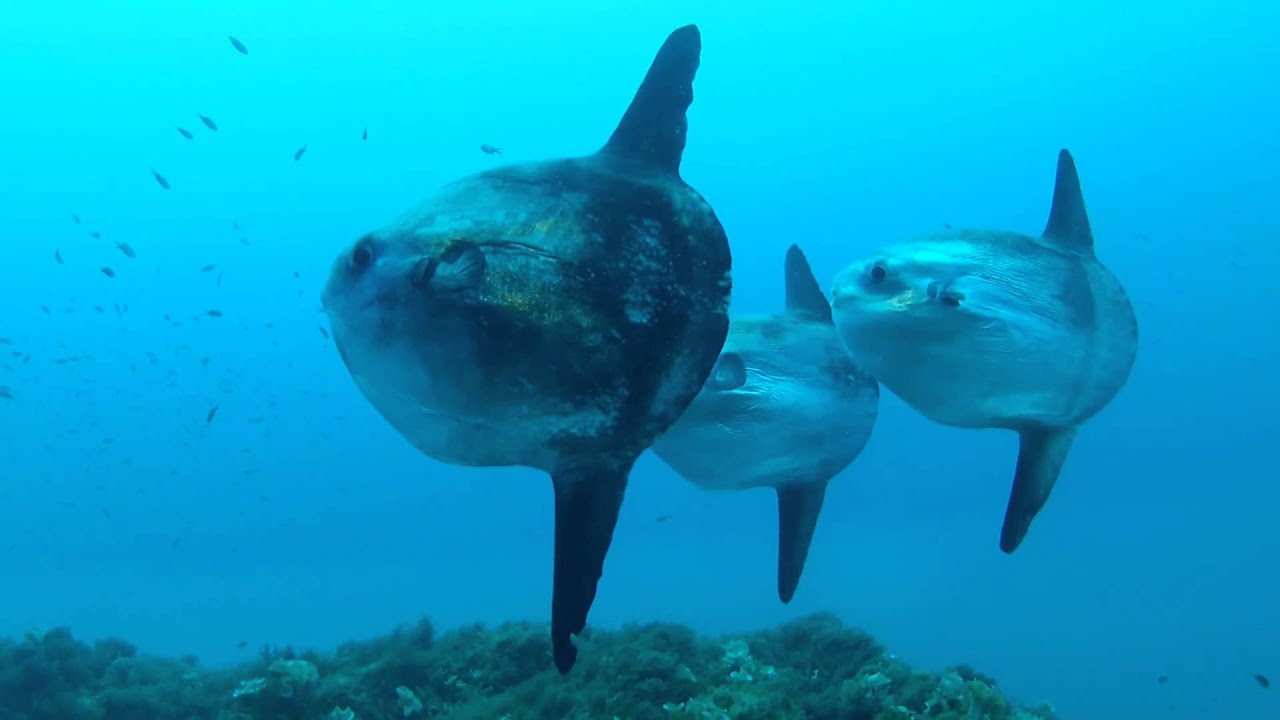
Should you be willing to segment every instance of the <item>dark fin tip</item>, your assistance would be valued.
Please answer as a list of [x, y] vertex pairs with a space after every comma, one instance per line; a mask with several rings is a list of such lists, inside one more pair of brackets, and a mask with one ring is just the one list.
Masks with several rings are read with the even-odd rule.
[[1020, 447], [1014, 481], [1007, 507], [1000, 539], [1000, 549], [1007, 554], [1013, 553], [1024, 539], [1034, 518], [1046, 502], [1058, 478], [1076, 433], [1075, 428], [1033, 428], [1020, 431]]
[[630, 469], [634, 462], [634, 458], [623, 462], [561, 470], [553, 474], [555, 494], [555, 542], [551, 632], [554, 662], [561, 673], [567, 673], [573, 666], [578, 654], [571, 637], [582, 632], [603, 571], [603, 565], [616, 525]]
[[785, 262], [785, 277], [786, 309], [788, 314], [808, 320], [833, 324], [832, 310], [822, 290], [817, 283], [809, 264], [803, 252], [798, 246], [793, 244], [788, 250]]
[[672, 32], [659, 50], [631, 103], [611, 137], [601, 151], [603, 155], [625, 158], [652, 166], [677, 175], [686, 141], [687, 127], [686, 113], [693, 100], [692, 84], [699, 65], [701, 48], [700, 33], [695, 25], [688, 25]]
[[1088, 249], [1093, 247], [1093, 237], [1085, 206], [1077, 170], [1073, 158], [1067, 149], [1061, 149], [1059, 156], [1055, 184], [1050, 214], [1043, 236], [1065, 246], [1077, 249]]
[[817, 482], [807, 482], [777, 487], [779, 526], [778, 570], [778, 590], [780, 599], [784, 604], [790, 602], [795, 593], [807, 559], [819, 515], [824, 501], [827, 481]]

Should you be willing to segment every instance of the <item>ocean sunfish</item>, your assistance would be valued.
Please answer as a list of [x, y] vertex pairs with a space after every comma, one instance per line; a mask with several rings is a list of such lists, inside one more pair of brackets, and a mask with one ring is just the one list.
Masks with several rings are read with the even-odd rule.
[[914, 409], [938, 423], [965, 428], [1005, 428], [1020, 433], [1020, 450], [1000, 540], [1003, 552], [1014, 552], [1050, 495], [1079, 427], [1108, 404], [1126, 382], [1136, 357], [1139, 330], [1131, 304], [1119, 281], [1095, 256], [1093, 238], [1073, 158], [1065, 149], [1059, 155], [1055, 189], [1047, 226], [1040, 236], [985, 230], [955, 230], [895, 244], [845, 269], [834, 281], [835, 323], [857, 362]]
[[336, 259], [322, 297], [337, 348], [356, 385], [377, 411], [419, 451], [442, 462], [470, 466], [526, 466], [550, 473], [555, 493], [555, 549], [551, 629], [554, 661], [561, 673], [571, 668], [578, 653], [570, 637], [584, 629], [634, 461], [682, 414], [711, 371], [727, 333], [731, 257], [726, 235], [711, 207], [679, 174], [701, 45], [697, 27], [688, 25], [669, 35], [613, 134], [601, 150], [588, 156], [496, 168], [457, 180], [394, 223], [360, 238]]
[[652, 446], [655, 453], [687, 480], [709, 491], [773, 486], [777, 495], [779, 524], [778, 593], [784, 603], [791, 601], [801, 576], [829, 481], [852, 463], [868, 441], [877, 416], [879, 388], [875, 380], [856, 366], [841, 342], [832, 321], [832, 311], [801, 250], [791, 245], [785, 260], [786, 309], [783, 314], [733, 317], [724, 347], [713, 370], [695, 400], [676, 423]]

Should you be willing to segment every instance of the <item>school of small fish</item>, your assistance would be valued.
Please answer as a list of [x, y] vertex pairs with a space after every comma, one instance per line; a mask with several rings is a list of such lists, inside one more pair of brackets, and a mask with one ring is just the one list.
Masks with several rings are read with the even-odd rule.
[[[274, 427], [291, 406], [327, 407], [327, 394], [305, 386], [281, 388], [277, 378], [293, 375], [297, 338], [276, 335], [279, 326], [308, 327], [322, 310], [305, 302], [274, 304], [250, 320], [240, 309], [205, 305], [183, 311], [155, 304], [165, 293], [145, 293], [132, 305], [119, 298], [138, 289], [154, 275], [219, 294], [236, 286], [234, 257], [180, 267], [151, 265], [156, 255], [137, 237], [124, 237], [90, 210], [68, 213], [74, 236], [51, 243], [46, 255], [58, 272], [79, 273], [76, 283], [85, 286], [81, 297], [35, 299], [29, 313], [13, 308], [0, 319], [0, 420], [24, 417], [54, 405], [69, 422], [40, 427], [48, 439], [30, 449], [59, 457], [79, 452], [88, 454], [74, 466], [84, 469], [62, 493], [63, 466], [47, 462], [48, 472], [35, 471], [29, 482], [46, 488], [50, 508], [30, 507], [29, 512], [72, 517], [85, 513], [77, 522], [104, 522], [114, 535], [129, 537], [133, 497], [156, 493], [155, 472], [176, 480], [199, 477], [214, 462], [239, 464], [227, 481], [227, 489], [262, 503], [265, 513], [276, 498], [269, 448]], [[201, 520], [198, 507], [171, 517], [171, 534], [161, 539], [162, 549], [183, 553]], [[194, 113], [195, 123], [175, 125], [178, 142], [200, 141], [203, 132], [234, 135], [230, 123], [220, 127], [213, 114]], [[248, 339], [226, 344], [254, 347], [253, 363], [236, 362], [233, 352], [222, 358], [209, 333], [225, 338], [232, 332]], [[313, 293], [298, 270], [284, 269], [281, 290], [296, 302]], [[144, 167], [161, 190], [179, 192], [183, 184], [163, 167]], [[250, 233], [233, 219], [227, 232], [229, 245], [251, 248]], [[154, 443], [174, 448], [170, 468], [154, 468]], [[114, 417], [151, 417], [145, 428], [120, 428]], [[35, 335], [21, 324], [33, 315], [54, 326]], [[21, 552], [25, 539], [6, 536], [0, 554]], [[248, 47], [235, 37], [228, 37], [234, 52], [248, 56]], [[328, 328], [319, 324], [319, 336], [306, 336], [318, 344], [329, 341]], [[102, 384], [102, 367], [115, 367], [113, 384]], [[333, 417], [324, 427], [346, 427], [343, 417]], [[328, 432], [318, 432], [313, 442], [329, 444]], [[297, 161], [309, 150], [305, 143], [293, 152]], [[122, 468], [147, 468], [146, 472], [118, 472]], [[103, 333], [118, 333], [117, 341], [104, 340]], [[368, 128], [359, 129], [361, 140], [368, 140]]]

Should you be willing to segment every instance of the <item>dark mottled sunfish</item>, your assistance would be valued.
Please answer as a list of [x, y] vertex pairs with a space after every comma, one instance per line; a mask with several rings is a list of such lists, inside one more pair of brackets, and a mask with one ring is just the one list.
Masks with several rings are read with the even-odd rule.
[[401, 219], [356, 241], [334, 264], [322, 297], [337, 347], [358, 388], [387, 421], [423, 453], [444, 462], [472, 466], [528, 466], [550, 473], [555, 493], [555, 548], [551, 630], [555, 666], [567, 673], [578, 653], [570, 637], [584, 629], [633, 463], [686, 409], [711, 371], [726, 336], [731, 285], [729, 242], [712, 208], [679, 174], [701, 43], [697, 27], [688, 26], [673, 32], [659, 51], [626, 113], [603, 149], [589, 156], [502, 167], [457, 180]]

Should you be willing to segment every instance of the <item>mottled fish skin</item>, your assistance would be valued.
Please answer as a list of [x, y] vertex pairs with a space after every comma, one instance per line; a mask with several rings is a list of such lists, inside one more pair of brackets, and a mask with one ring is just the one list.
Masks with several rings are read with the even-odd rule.
[[710, 205], [678, 176], [692, 82], [699, 61], [700, 37], [692, 25], [669, 36], [610, 140], [600, 152], [584, 157], [504, 167], [457, 180], [395, 223], [364, 236], [336, 259], [322, 296], [335, 344], [359, 389], [388, 422], [426, 455], [463, 466], [531, 466], [551, 473], [556, 495], [555, 560], [552, 605], [552, 656], [559, 671], [568, 672], [577, 655], [570, 637], [584, 630], [633, 462], [684, 411], [711, 370], [727, 333], [731, 262], [727, 239]]
[[[562, 455], [612, 436], [611, 444], [638, 454], [678, 416], [701, 382], [687, 398], [659, 391], [667, 384], [655, 377], [650, 397], [636, 397], [630, 386], [635, 362], [667, 348], [669, 372], [681, 376], [716, 359], [682, 353], [683, 341], [698, 347], [697, 336], [724, 336], [723, 300], [728, 295], [727, 261], [714, 238], [674, 253], [684, 237], [723, 238], [711, 208], [690, 188], [654, 178], [641, 183], [594, 157], [508, 167], [456, 181], [420, 211], [364, 238], [336, 263], [323, 297], [334, 335], [357, 383], [383, 415], [427, 455], [460, 465], [527, 465], [552, 472]], [[470, 296], [436, 298], [413, 284], [428, 263], [462, 243], [479, 248], [488, 265], [483, 282]], [[351, 260], [365, 251], [375, 259], [371, 274]], [[688, 290], [672, 283], [675, 277], [689, 277]], [[674, 332], [686, 339], [678, 343], [663, 337]]]
[[966, 428], [1004, 428], [1019, 432], [1023, 442], [1001, 548], [1011, 553], [1055, 482], [1077, 428], [1105, 407], [1126, 383], [1137, 354], [1138, 332], [1132, 305], [1117, 278], [1097, 260], [1073, 160], [1064, 149], [1060, 156], [1050, 221], [1041, 237], [1003, 231], [953, 230], [894, 244], [850, 266], [834, 280], [834, 307], [837, 326], [856, 361], [917, 411], [939, 423]]

